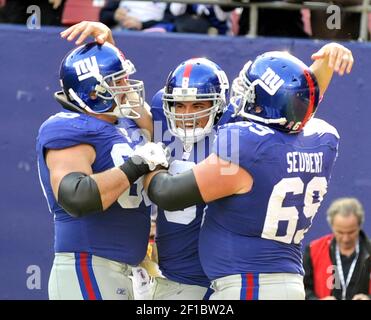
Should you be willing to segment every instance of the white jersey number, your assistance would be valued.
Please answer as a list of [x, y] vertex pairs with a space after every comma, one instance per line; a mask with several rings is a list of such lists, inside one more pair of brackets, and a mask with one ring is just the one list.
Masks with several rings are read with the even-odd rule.
[[[269, 200], [267, 211], [262, 234], [262, 238], [274, 240], [286, 243], [293, 243], [298, 244], [303, 239], [304, 235], [308, 230], [310, 226], [305, 229], [296, 230], [297, 225], [299, 218], [299, 211], [295, 206], [287, 207], [282, 206], [287, 193], [292, 193], [295, 195], [304, 194], [304, 205], [303, 212], [306, 218], [310, 219], [311, 223], [327, 191], [327, 181], [325, 177], [315, 177], [309, 182], [305, 188], [303, 181], [298, 177], [292, 178], [285, 178], [275, 185]], [[286, 234], [281, 236], [277, 236], [278, 227], [280, 221], [287, 221], [287, 227]], [[314, 203], [314, 192], [318, 192], [318, 200]]]
[[[194, 205], [183, 210], [173, 211], [169, 211], [163, 210], [167, 221], [169, 222], [186, 225], [190, 224], [196, 217], [196, 213], [197, 207]], [[186, 161], [174, 160], [171, 164], [169, 169], [169, 173], [174, 174], [180, 173], [184, 172], [193, 167], [195, 163], [190, 161]]]
[[[144, 179], [140, 178], [128, 189], [123, 193], [121, 195], [117, 200], [121, 207], [127, 209], [131, 209], [139, 207], [144, 198], [145, 205], [150, 205], [150, 201], [147, 196], [144, 192], [143, 185], [143, 180]], [[124, 162], [123, 156], [130, 156], [134, 150], [126, 143], [121, 143], [114, 145], [111, 151], [111, 156], [115, 165], [116, 166], [121, 166]]]
[[242, 127], [248, 127], [249, 131], [254, 133], [260, 136], [264, 136], [268, 134], [274, 134], [274, 131], [268, 127], [257, 123], [254, 123], [246, 121], [242, 121], [237, 123], [236, 124]]

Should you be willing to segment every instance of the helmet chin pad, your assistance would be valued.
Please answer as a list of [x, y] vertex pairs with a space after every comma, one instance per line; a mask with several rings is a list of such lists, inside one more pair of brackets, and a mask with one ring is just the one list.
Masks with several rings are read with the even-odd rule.
[[205, 130], [205, 128], [198, 128], [190, 129], [176, 128], [174, 135], [178, 137], [183, 143], [184, 144], [193, 144], [201, 140], [208, 134], [212, 131], [210, 130]]

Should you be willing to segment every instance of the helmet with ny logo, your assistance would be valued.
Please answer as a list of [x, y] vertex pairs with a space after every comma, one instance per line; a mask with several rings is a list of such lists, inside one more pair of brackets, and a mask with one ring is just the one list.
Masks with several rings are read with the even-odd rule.
[[238, 77], [234, 80], [232, 85], [231, 102], [235, 109], [236, 114], [253, 121], [262, 123], [279, 130], [290, 133], [299, 133], [306, 123], [314, 114], [317, 108], [319, 100], [319, 88], [315, 77], [312, 71], [300, 60], [286, 52], [273, 51], [275, 52], [267, 52], [259, 56], [253, 61], [248, 61], [240, 72]]
[[67, 100], [79, 110], [92, 113], [106, 114], [121, 117], [138, 118], [139, 115], [134, 108], [144, 107], [144, 86], [142, 81], [130, 79], [128, 78], [136, 71], [134, 66], [130, 61], [126, 59], [121, 51], [114, 46], [108, 43], [101, 45], [94, 42], [78, 47], [67, 54], [63, 60], [60, 67], [60, 77], [61, 85]]
[[[164, 113], [167, 119], [169, 131], [180, 139], [186, 144], [192, 144], [200, 140], [212, 131], [213, 125], [223, 111], [226, 105], [226, 98], [229, 88], [229, 81], [224, 71], [217, 64], [206, 58], [193, 58], [183, 62], [174, 69], [169, 75], [164, 88], [163, 103]], [[210, 107], [191, 113], [178, 113], [175, 108], [178, 102], [198, 102], [200, 101], [210, 101]], [[203, 128], [198, 125], [202, 119], [207, 119], [206, 124]]]

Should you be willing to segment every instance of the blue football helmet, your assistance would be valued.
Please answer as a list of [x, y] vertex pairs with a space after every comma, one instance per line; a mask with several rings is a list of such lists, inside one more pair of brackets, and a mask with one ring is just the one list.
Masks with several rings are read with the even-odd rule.
[[[217, 118], [222, 112], [226, 105], [226, 98], [229, 88], [229, 84], [228, 79], [224, 71], [215, 63], [205, 58], [193, 58], [185, 61], [169, 74], [164, 88], [163, 101], [163, 107], [169, 130], [172, 134], [182, 140], [185, 145], [190, 145], [200, 140], [206, 135], [210, 133]], [[192, 113], [176, 113], [175, 106], [177, 102], [194, 102], [197, 101], [212, 101], [211, 107], [201, 111]], [[198, 126], [199, 120], [208, 117], [208, 121], [204, 129]]]
[[94, 42], [78, 47], [69, 52], [62, 61], [60, 68], [60, 79], [62, 88], [67, 100], [75, 106], [77, 110], [90, 112], [91, 113], [113, 115], [118, 117], [139, 118], [139, 113], [134, 109], [144, 107], [144, 86], [142, 81], [130, 79], [128, 78], [136, 71], [134, 65], [128, 60], [124, 56], [120, 50], [114, 46], [108, 43], [101, 45]]
[[311, 70], [300, 60], [286, 52], [275, 52], [267, 52], [257, 57], [254, 61], [250, 61], [245, 64], [238, 77], [233, 81], [230, 102], [234, 106], [236, 114], [253, 121], [256, 121], [279, 130], [290, 133], [299, 133], [307, 122], [314, 114], [317, 108], [319, 100], [319, 88], [315, 76]]

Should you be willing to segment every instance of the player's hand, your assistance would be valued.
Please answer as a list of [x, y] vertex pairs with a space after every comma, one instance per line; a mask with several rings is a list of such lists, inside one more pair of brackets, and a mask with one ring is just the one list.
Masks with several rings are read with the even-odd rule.
[[142, 146], [136, 148], [133, 153], [131, 159], [132, 157], [134, 164], [137, 158], [133, 156], [137, 156], [149, 166], [150, 171], [154, 171], [157, 167], [157, 166], [161, 166], [166, 168], [170, 167], [169, 166], [170, 153], [163, 143], [157, 143], [149, 142]]
[[127, 17], [127, 13], [128, 13], [126, 9], [122, 8], [119, 8], [115, 11], [114, 16], [114, 20], [119, 23], [120, 23]]
[[333, 296], [326, 296], [326, 297], [319, 299], [322, 300], [338, 300]]
[[352, 300], [370, 300], [369, 296], [365, 294], [357, 294], [353, 296]]
[[123, 21], [121, 22], [122, 26], [128, 29], [137, 30], [142, 30], [143, 25], [141, 21], [136, 18], [130, 16], [126, 16], [128, 17]]
[[342, 45], [337, 43], [329, 43], [324, 46], [318, 51], [311, 56], [312, 60], [328, 59], [328, 67], [335, 71], [341, 76], [345, 73], [350, 73], [354, 62], [354, 59], [351, 51]]
[[74, 40], [78, 35], [80, 37], [75, 41], [76, 46], [81, 44], [90, 36], [94, 37], [94, 39], [97, 43], [102, 44], [107, 41], [113, 45], [115, 45], [112, 34], [111, 30], [104, 24], [100, 22], [87, 21], [83, 21], [79, 23], [72, 26], [60, 33], [61, 37], [66, 39], [70, 41]]
[[59, 5], [60, 6], [62, 2], [62, 0], [49, 0], [49, 3], [53, 5], [53, 8], [54, 10], [58, 9]]

